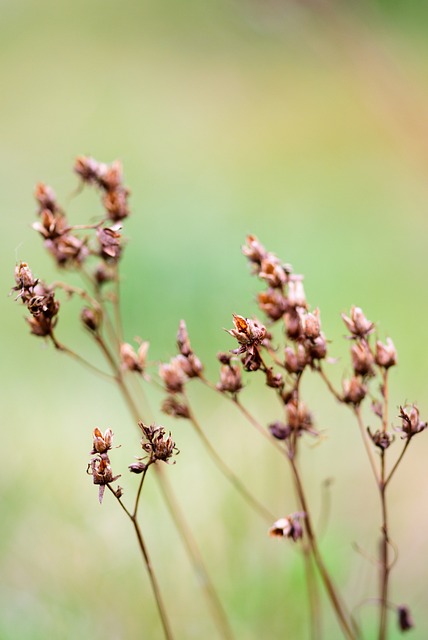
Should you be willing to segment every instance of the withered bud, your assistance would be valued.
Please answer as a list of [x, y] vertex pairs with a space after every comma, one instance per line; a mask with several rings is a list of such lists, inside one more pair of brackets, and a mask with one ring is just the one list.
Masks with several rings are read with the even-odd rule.
[[124, 492], [123, 488], [119, 486], [118, 486], [114, 493], [117, 498], [121, 498]]
[[248, 260], [256, 265], [261, 265], [262, 260], [267, 256], [267, 251], [254, 235], [248, 235], [246, 239], [247, 244], [242, 247], [242, 252], [248, 259]]
[[321, 327], [320, 320], [320, 313], [318, 307], [313, 313], [305, 312], [300, 312], [300, 318], [302, 330], [306, 338], [314, 340], [320, 336]]
[[121, 365], [124, 370], [134, 371], [139, 373], [143, 373], [146, 365], [146, 360], [149, 346], [149, 342], [143, 341], [140, 345], [137, 354], [130, 343], [122, 343], [120, 346], [120, 353]]
[[100, 169], [101, 169], [98, 173], [100, 182], [103, 187], [108, 191], [112, 191], [116, 189], [122, 185], [123, 175], [122, 165], [120, 161], [116, 160], [109, 165], [99, 165]]
[[178, 450], [171, 436], [171, 432], [167, 437], [164, 427], [152, 425], [148, 426], [141, 422], [137, 423], [143, 432], [143, 438], [141, 442], [142, 448], [149, 456], [149, 463], [159, 460], [168, 462], [171, 457], [174, 453], [178, 453]]
[[183, 391], [183, 387], [187, 379], [187, 376], [184, 370], [179, 355], [175, 358], [171, 359], [169, 363], [161, 364], [159, 368], [159, 374], [168, 392], [173, 393], [179, 393]]
[[296, 541], [303, 537], [303, 527], [300, 521], [305, 517], [305, 513], [294, 513], [284, 518], [277, 520], [269, 530], [269, 534], [271, 537], [288, 538]]
[[42, 211], [47, 209], [52, 212], [58, 211], [58, 207], [57, 202], [56, 195], [53, 189], [49, 186], [43, 183], [37, 183], [34, 193], [34, 196], [40, 206], [40, 210]]
[[381, 402], [377, 401], [373, 401], [371, 405], [371, 410], [372, 408], [373, 413], [381, 419], [383, 418], [383, 406]]
[[398, 626], [401, 631], [406, 631], [414, 628], [414, 624], [413, 619], [411, 615], [410, 609], [406, 606], [397, 606], [398, 622]]
[[300, 307], [305, 309], [307, 305], [306, 298], [303, 283], [303, 276], [296, 275], [289, 279], [288, 288], [287, 300], [289, 305], [295, 308]]
[[111, 265], [106, 264], [105, 262], [101, 262], [97, 267], [94, 273], [94, 277], [96, 282], [98, 286], [100, 286], [115, 279], [115, 275], [114, 270]]
[[108, 459], [101, 457], [93, 457], [88, 466], [88, 472], [92, 475], [94, 484], [100, 485], [99, 494], [99, 502], [102, 503], [106, 483], [107, 485], [119, 479], [120, 475], [114, 476], [110, 465]]
[[185, 321], [181, 320], [179, 324], [179, 328], [177, 334], [177, 344], [179, 351], [182, 355], [186, 357], [190, 355], [192, 351], [189, 338]]
[[88, 156], [79, 156], [76, 160], [74, 166], [74, 171], [79, 175], [83, 182], [90, 184], [95, 183], [99, 184], [101, 176], [105, 173], [107, 168], [105, 164], [101, 164], [93, 158]]
[[388, 337], [385, 344], [379, 341], [376, 342], [376, 347], [375, 360], [377, 365], [386, 369], [397, 364], [397, 353], [394, 345], [390, 337]]
[[280, 290], [270, 288], [265, 292], [260, 292], [257, 297], [260, 310], [267, 315], [270, 320], [276, 321], [282, 317], [288, 308], [287, 300], [286, 299]]
[[268, 368], [265, 373], [266, 377], [266, 385], [269, 387], [277, 389], [282, 388], [284, 384], [282, 375], [279, 373], [274, 373], [273, 368]]
[[427, 426], [427, 423], [420, 420], [420, 416], [419, 411], [416, 405], [412, 405], [410, 406], [400, 406], [400, 412], [399, 416], [402, 421], [402, 426], [398, 430], [404, 434], [403, 438], [410, 438], [424, 430]]
[[266, 328], [256, 320], [252, 320], [236, 314], [233, 314], [234, 329], [228, 330], [226, 331], [237, 340], [241, 347], [232, 353], [239, 354], [243, 353], [251, 346], [260, 345], [266, 336]]
[[21, 262], [15, 267], [15, 271], [14, 273], [16, 285], [12, 290], [20, 291], [18, 297], [22, 298], [23, 302], [27, 302], [28, 298], [32, 295], [33, 288], [37, 285], [38, 281], [39, 280], [35, 279], [27, 263]]
[[273, 437], [279, 440], [284, 440], [288, 438], [291, 433], [291, 427], [283, 423], [277, 421], [270, 424], [269, 423], [268, 428]]
[[65, 233], [67, 226], [67, 221], [64, 215], [60, 213], [54, 212], [49, 209], [45, 209], [40, 213], [41, 220], [33, 223], [32, 228], [42, 235], [46, 239], [54, 240]]
[[187, 357], [183, 356], [180, 353], [176, 358], [187, 377], [191, 378], [198, 377], [203, 370], [203, 365], [199, 359], [194, 353], [190, 353]]
[[164, 413], [171, 416], [179, 418], [183, 418], [188, 419], [190, 416], [190, 412], [187, 403], [179, 400], [176, 396], [170, 395], [163, 401], [161, 409]]
[[287, 424], [290, 429], [296, 431], [300, 434], [301, 432], [305, 431], [313, 435], [318, 435], [318, 432], [313, 427], [313, 420], [311, 414], [303, 402], [298, 402], [293, 398], [286, 404]]
[[122, 248], [120, 243], [121, 235], [115, 227], [109, 227], [103, 228], [99, 227], [97, 231], [97, 236], [100, 246], [100, 256], [109, 262], [117, 262], [119, 259], [121, 254]]
[[113, 436], [113, 431], [109, 428], [103, 433], [96, 427], [93, 432], [93, 448], [90, 454], [103, 454], [112, 448]]
[[308, 354], [311, 360], [320, 360], [326, 357], [327, 351], [327, 342], [325, 337], [322, 331], [319, 336], [313, 340], [307, 340], [305, 343], [305, 347]]
[[374, 445], [382, 450], [386, 450], [392, 443], [394, 439], [394, 436], [388, 432], [381, 430], [377, 430], [373, 435], [369, 428], [366, 429]]
[[129, 210], [127, 201], [129, 194], [129, 190], [123, 187], [119, 187], [112, 190], [107, 191], [103, 199], [103, 204], [107, 212], [108, 218], [114, 222], [118, 222], [129, 216]]
[[294, 374], [301, 373], [304, 369], [308, 362], [306, 350], [302, 344], [298, 344], [296, 350], [291, 347], [285, 347], [285, 368], [289, 374]]
[[[215, 387], [221, 392], [228, 392], [234, 394], [238, 392], [242, 389], [242, 381], [241, 370], [238, 364], [232, 364], [229, 359], [228, 363], [223, 365], [220, 370], [220, 380]], [[223, 353], [218, 355], [224, 355]]]
[[89, 254], [89, 251], [86, 245], [87, 239], [81, 239], [69, 233], [65, 233], [53, 239], [47, 239], [44, 244], [46, 248], [52, 255], [56, 261], [59, 267], [64, 267], [73, 264], [82, 264]]
[[229, 365], [232, 359], [232, 355], [229, 353], [220, 352], [217, 354], [217, 358], [221, 364]]
[[359, 340], [351, 347], [351, 355], [354, 372], [356, 375], [367, 376], [374, 375], [373, 366], [374, 362], [374, 358], [369, 346], [365, 340]]
[[100, 326], [102, 317], [100, 311], [88, 307], [84, 307], [81, 312], [81, 320], [85, 327], [91, 331], [95, 333], [97, 332]]
[[346, 326], [352, 335], [355, 337], [365, 338], [371, 333], [373, 332], [375, 325], [366, 318], [361, 308], [352, 306], [350, 313], [350, 317], [346, 316], [346, 314], [342, 314], [342, 318]]
[[145, 463], [144, 463], [138, 459], [139, 461], [128, 466], [130, 472], [137, 474], [141, 474], [142, 473], [147, 469], [149, 465]]
[[364, 399], [367, 393], [367, 388], [365, 384], [357, 377], [353, 377], [350, 379], [344, 379], [342, 383], [343, 391], [343, 401], [348, 404], [352, 404], [356, 406]]
[[267, 282], [269, 286], [275, 289], [283, 287], [287, 281], [287, 274], [281, 264], [277, 257], [272, 254], [268, 253], [262, 260], [258, 276]]
[[297, 340], [301, 337], [302, 333], [302, 328], [299, 314], [294, 308], [287, 312], [284, 317], [286, 332], [287, 336], [292, 340]]

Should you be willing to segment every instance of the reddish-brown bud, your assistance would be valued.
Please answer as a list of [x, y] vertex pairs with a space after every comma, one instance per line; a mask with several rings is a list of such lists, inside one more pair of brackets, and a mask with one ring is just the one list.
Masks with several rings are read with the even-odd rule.
[[305, 513], [295, 513], [283, 518], [277, 520], [269, 530], [269, 534], [271, 537], [288, 538], [296, 541], [303, 537], [303, 527], [300, 521], [305, 517]]
[[364, 399], [367, 393], [367, 388], [365, 384], [360, 379], [356, 377], [352, 377], [351, 379], [344, 379], [342, 383], [343, 389], [343, 399], [345, 403], [352, 404], [356, 406]]
[[159, 374], [163, 381], [168, 392], [173, 393], [179, 393], [183, 391], [183, 387], [187, 379], [187, 375], [183, 369], [179, 356], [170, 360], [170, 363], [166, 363], [159, 366]]
[[113, 436], [113, 431], [109, 428], [103, 433], [96, 427], [93, 432], [93, 448], [90, 454], [104, 454], [112, 448]]
[[306, 308], [307, 304], [306, 299], [303, 283], [303, 276], [296, 276], [298, 275], [292, 277], [288, 284], [288, 292], [287, 299], [290, 306], [297, 308], [297, 307]]
[[412, 405], [410, 406], [400, 406], [400, 412], [399, 416], [402, 421], [402, 426], [398, 430], [404, 434], [402, 438], [410, 438], [417, 434], [426, 429], [428, 423], [420, 421], [420, 416], [419, 411], [416, 405]]
[[289, 347], [285, 347], [285, 367], [288, 373], [294, 374], [301, 373], [304, 369], [308, 362], [306, 350], [302, 344], [298, 344], [296, 349]]
[[342, 314], [342, 318], [344, 322], [348, 329], [354, 337], [366, 338], [374, 329], [374, 324], [367, 319], [364, 314], [361, 308], [353, 306], [350, 313], [350, 317], [346, 316], [346, 314]]
[[388, 337], [385, 344], [379, 341], [376, 342], [376, 349], [375, 360], [377, 365], [386, 369], [397, 364], [397, 353], [394, 345], [390, 337]]
[[306, 338], [314, 340], [320, 336], [321, 325], [320, 322], [320, 315], [318, 307], [313, 313], [300, 313], [300, 319], [301, 323], [302, 331]]
[[82, 309], [81, 316], [81, 320], [85, 327], [91, 331], [95, 333], [97, 332], [100, 326], [101, 322], [101, 317], [102, 317], [100, 312], [91, 308], [86, 307]]
[[374, 374], [373, 368], [374, 358], [368, 344], [365, 340], [355, 342], [351, 349], [351, 354], [353, 367], [355, 375], [370, 376]]

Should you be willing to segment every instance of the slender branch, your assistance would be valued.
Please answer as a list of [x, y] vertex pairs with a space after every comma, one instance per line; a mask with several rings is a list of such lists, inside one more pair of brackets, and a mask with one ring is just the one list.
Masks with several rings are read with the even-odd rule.
[[340, 393], [336, 391], [336, 390], [321, 366], [321, 364], [316, 365], [318, 366], [314, 366], [314, 370], [318, 372], [332, 394], [339, 402], [343, 402], [343, 399]]
[[381, 500], [382, 516], [382, 538], [380, 556], [381, 577], [380, 584], [380, 610], [379, 633], [379, 640], [385, 640], [387, 632], [387, 610], [388, 592], [390, 568], [389, 563], [389, 548], [388, 525], [385, 478], [385, 450], [381, 450], [381, 477], [379, 487]]
[[140, 481], [137, 492], [133, 510], [132, 517], [134, 519], [136, 519], [137, 515], [139, 502], [144, 482], [150, 463], [148, 463], [143, 472]]
[[321, 612], [319, 592], [314, 571], [313, 561], [310, 548], [305, 545], [302, 550], [306, 579], [309, 607], [311, 640], [318, 640], [322, 637], [321, 622]]
[[[153, 570], [151, 562], [145, 542], [138, 522], [136, 518], [136, 513], [132, 514], [129, 512], [110, 484], [107, 484], [108, 489], [112, 492], [130, 519], [133, 525], [141, 552], [148, 572], [153, 592], [162, 624], [166, 640], [172, 640], [173, 636], [171, 628], [169, 623], [167, 614], [161, 595], [156, 576]], [[142, 481], [140, 484], [140, 490], [142, 486]]]
[[355, 640], [357, 636], [355, 631], [352, 627], [353, 621], [348, 619], [350, 617], [339, 597], [337, 591], [325, 566], [319, 550], [310, 517], [308, 506], [297, 466], [293, 456], [289, 456], [291, 466], [296, 490], [302, 510], [305, 514], [304, 522], [310, 548], [324, 584], [331, 603], [336, 613], [340, 625], [345, 636], [349, 640]]
[[96, 374], [108, 379], [111, 381], [116, 381], [115, 377], [108, 373], [100, 369], [74, 351], [57, 340], [53, 333], [50, 336], [56, 349], [65, 353]]
[[214, 463], [222, 474], [234, 487], [245, 501], [263, 518], [270, 524], [277, 518], [247, 490], [245, 486], [218, 454], [208, 439], [190, 407], [188, 401], [187, 403], [190, 415], [189, 419], [196, 432]]
[[377, 484], [379, 487], [380, 480], [372, 450], [363, 421], [361, 413], [360, 408], [354, 405], [353, 410], [356, 417], [366, 451]]
[[[223, 638], [233, 640], [233, 634], [227, 617], [206, 569], [205, 565], [190, 528], [187, 523], [176, 500], [175, 496], [161, 467], [154, 464], [154, 469], [168, 509], [180, 535], [182, 542], [188, 553], [190, 561], [196, 574], [199, 578], [211, 609], [212, 615]], [[122, 372], [115, 362], [105, 343], [97, 340], [116, 376], [117, 382], [129, 410], [136, 423], [140, 420], [138, 409], [126, 386]]]
[[384, 482], [385, 489], [386, 487], [389, 483], [391, 481], [392, 477], [399, 465], [410, 443], [411, 439], [412, 438], [407, 438], [403, 448], [396, 462], [386, 478]]

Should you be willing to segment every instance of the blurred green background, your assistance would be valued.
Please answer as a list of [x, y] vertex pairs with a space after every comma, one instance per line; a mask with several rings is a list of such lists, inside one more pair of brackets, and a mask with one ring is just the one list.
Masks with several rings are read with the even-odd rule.
[[[178, 321], [186, 318], [193, 345], [215, 381], [217, 351], [234, 347], [223, 328], [231, 326], [231, 312], [252, 315], [258, 284], [250, 275], [239, 249], [249, 231], [304, 275], [309, 303], [320, 306], [324, 330], [333, 341], [330, 353], [343, 358], [332, 374], [339, 383], [343, 368], [350, 373], [340, 314], [358, 303], [379, 326], [380, 336], [392, 335], [401, 360], [392, 382], [391, 416], [399, 403], [419, 401], [423, 417], [428, 417], [426, 362], [428, 187], [428, 6], [422, 2], [335, 3], [240, 0], [197, 1], [0, 0], [0, 138], [2, 237], [2, 444], [0, 562], [0, 639], [124, 639], [161, 637], [150, 589], [129, 524], [108, 496], [101, 508], [85, 470], [94, 426], [113, 429], [122, 448], [114, 452], [118, 473], [138, 454], [138, 435], [115, 389], [28, 334], [23, 309], [7, 297], [16, 261], [26, 260], [38, 277], [54, 279], [54, 268], [31, 227], [34, 217], [33, 187], [40, 180], [52, 185], [75, 224], [100, 213], [96, 197], [70, 198], [78, 183], [70, 170], [77, 154], [90, 154], [103, 161], [122, 160], [133, 213], [124, 230], [129, 242], [123, 263], [123, 310], [128, 341], [137, 335], [150, 340], [152, 359], [173, 356]], [[309, 638], [302, 560], [291, 545], [267, 538], [265, 524], [249, 511], [215, 469], [187, 424], [161, 416], [159, 395], [149, 391], [154, 418], [172, 430], [181, 452], [169, 473], [239, 638]], [[321, 545], [348, 602], [356, 605], [376, 595], [376, 567], [352, 548], [355, 541], [372, 557], [380, 530], [378, 499], [355, 425], [347, 411], [336, 406], [316, 380], [305, 383], [306, 398], [326, 436], [318, 447], [304, 446], [304, 472], [315, 517], [319, 513], [322, 480], [332, 476], [330, 521]], [[400, 551], [392, 576], [391, 602], [410, 604], [418, 627], [408, 637], [428, 637], [426, 538], [428, 526], [427, 439], [419, 436], [390, 490], [392, 536]], [[194, 394], [199, 416], [218, 451], [261, 499], [280, 516], [296, 510], [289, 474], [278, 455], [227, 406], [205, 394]], [[149, 478], [143, 497], [143, 526], [178, 638], [217, 638], [207, 608], [154, 482]], [[279, 417], [262, 389], [251, 380], [243, 396], [263, 423]], [[74, 306], [58, 325], [71, 344], [90, 354], [90, 343], [77, 326]], [[374, 637], [375, 606], [358, 608], [369, 637]], [[327, 604], [322, 622], [326, 638], [341, 638]], [[135, 481], [126, 477], [122, 481], [129, 496]], [[399, 636], [391, 620], [391, 639]]]

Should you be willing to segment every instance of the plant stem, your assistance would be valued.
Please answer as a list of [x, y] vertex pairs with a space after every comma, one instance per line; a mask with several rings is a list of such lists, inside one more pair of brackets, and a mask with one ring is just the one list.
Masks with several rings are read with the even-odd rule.
[[349, 640], [353, 640], [357, 637], [352, 627], [352, 622], [348, 620], [349, 616], [346, 611], [343, 604], [339, 598], [336, 589], [326, 568], [319, 550], [314, 531], [312, 525], [307, 503], [298, 469], [293, 454], [289, 456], [295, 486], [300, 505], [305, 514], [304, 522], [309, 544], [316, 564], [319, 571], [331, 603], [338, 619], [340, 625], [345, 636]]
[[222, 458], [217, 453], [208, 439], [188, 404], [190, 415], [189, 419], [196, 432], [214, 463], [220, 471], [240, 494], [243, 499], [263, 518], [270, 524], [276, 520], [276, 517], [249, 492], [240, 480], [224, 462]]
[[[175, 524], [194, 570], [200, 581], [211, 609], [212, 615], [223, 638], [233, 640], [233, 634], [224, 610], [209, 576], [196, 542], [176, 500], [175, 496], [161, 467], [154, 464], [155, 473], [165, 500], [166, 505]], [[115, 362], [107, 346], [99, 335], [97, 341], [114, 372], [117, 383], [129, 410], [136, 423], [141, 419], [138, 409], [125, 383], [122, 372]]]
[[[128, 516], [132, 523], [135, 531], [140, 549], [146, 566], [155, 598], [164, 633], [166, 640], [173, 640], [173, 636], [164, 604], [161, 595], [158, 583], [154, 572], [152, 566], [146, 545], [135, 512], [131, 514], [117, 495], [112, 487], [108, 483], [107, 486], [116, 498]], [[139, 489], [141, 490], [144, 479], [144, 473]]]
[[381, 500], [382, 514], [382, 536], [380, 556], [381, 577], [380, 586], [380, 611], [379, 634], [379, 640], [385, 640], [387, 632], [387, 605], [390, 568], [389, 561], [389, 546], [388, 527], [385, 478], [385, 450], [381, 450], [381, 477], [379, 487]]
[[375, 479], [378, 486], [380, 486], [380, 480], [378, 472], [376, 466], [376, 462], [373, 455], [372, 447], [371, 447], [363, 421], [360, 408], [356, 406], [353, 409], [356, 416], [361, 435], [366, 451]]

